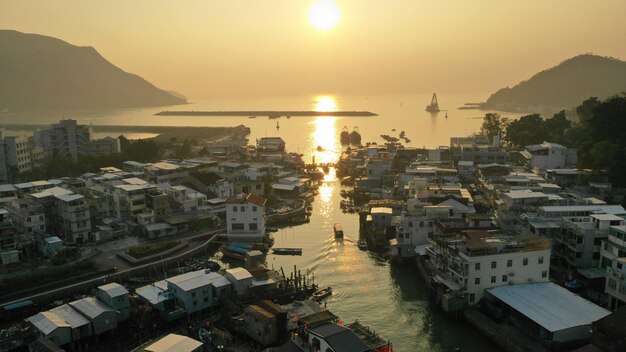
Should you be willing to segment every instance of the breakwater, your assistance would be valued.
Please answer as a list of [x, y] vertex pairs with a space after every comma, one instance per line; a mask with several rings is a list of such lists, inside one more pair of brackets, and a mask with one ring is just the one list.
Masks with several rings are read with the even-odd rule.
[[377, 114], [369, 111], [257, 111], [252, 110], [248, 111], [162, 111], [154, 114], [158, 116], [213, 116], [220, 117], [235, 116], [239, 117], [244, 116], [254, 117], [259, 116], [267, 116], [272, 118], [302, 116], [336, 116], [359, 117], [377, 116]]

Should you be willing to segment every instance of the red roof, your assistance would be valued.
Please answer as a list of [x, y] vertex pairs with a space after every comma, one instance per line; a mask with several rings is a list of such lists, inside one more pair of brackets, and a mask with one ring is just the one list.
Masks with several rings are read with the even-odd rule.
[[267, 199], [263, 197], [253, 193], [249, 193], [246, 197], [245, 200], [252, 203], [256, 204], [260, 206], [265, 206]]

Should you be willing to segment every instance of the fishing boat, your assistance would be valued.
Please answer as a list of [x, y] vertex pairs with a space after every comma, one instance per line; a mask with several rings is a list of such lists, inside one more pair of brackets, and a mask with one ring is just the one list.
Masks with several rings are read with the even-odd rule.
[[312, 294], [312, 299], [316, 301], [320, 301], [329, 296], [332, 295], [332, 289], [329, 285], [329, 287], [324, 288], [317, 291]]
[[354, 127], [354, 130], [350, 133], [349, 137], [350, 141], [350, 144], [355, 145], [360, 145], [361, 143], [361, 136], [359, 132], [358, 127]]
[[439, 112], [440, 111], [436, 94], [434, 92], [431, 100], [431, 104], [427, 106], [425, 110], [428, 112], [435, 113]]
[[344, 126], [341, 132], [340, 137], [340, 141], [342, 145], [349, 145], [350, 143], [350, 134], [348, 130], [347, 126]]
[[335, 223], [333, 228], [334, 232], [335, 238], [343, 238], [344, 234], [342, 225], [338, 223]]
[[366, 250], [367, 248], [367, 242], [365, 240], [361, 239], [359, 239], [357, 243], [358, 248], [362, 250]]
[[302, 255], [302, 248], [272, 248], [272, 253], [276, 255]]
[[269, 232], [278, 232], [278, 228], [274, 227], [266, 227], [266, 231]]

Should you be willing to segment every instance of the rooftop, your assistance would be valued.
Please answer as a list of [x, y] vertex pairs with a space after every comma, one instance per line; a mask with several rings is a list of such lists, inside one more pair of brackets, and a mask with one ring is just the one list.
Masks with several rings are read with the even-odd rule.
[[549, 331], [554, 332], [574, 327], [587, 325], [610, 314], [610, 312], [553, 283], [544, 283], [500, 286], [489, 290], [491, 294]]
[[102, 314], [108, 312], [115, 312], [112, 308], [100, 301], [94, 297], [87, 297], [82, 299], [74, 301], [69, 303], [69, 305], [84, 315], [88, 317], [93, 320]]
[[117, 283], [113, 282], [108, 284], [100, 286], [97, 288], [107, 293], [110, 297], [114, 297], [121, 296], [127, 294], [128, 294], [128, 292], [125, 287]]
[[156, 342], [146, 347], [144, 351], [153, 352], [190, 352], [194, 351], [203, 345], [202, 343], [196, 340], [189, 337], [176, 334], [169, 334]]

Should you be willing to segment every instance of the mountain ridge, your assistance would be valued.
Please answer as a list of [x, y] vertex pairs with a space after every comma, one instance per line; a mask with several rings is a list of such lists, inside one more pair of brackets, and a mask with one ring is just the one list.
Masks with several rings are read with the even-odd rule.
[[0, 30], [0, 78], [0, 111], [59, 109], [64, 110], [92, 108], [119, 108], [176, 105], [186, 103], [186, 100], [158, 88], [140, 76], [125, 71], [110, 62], [92, 46], [76, 46], [57, 38], [35, 34], [28, 34], [12, 30]]
[[593, 96], [603, 99], [626, 91], [626, 63], [620, 59], [589, 54], [582, 54], [568, 59], [555, 66], [537, 73], [528, 79], [512, 87], [502, 88], [491, 95], [482, 108], [488, 109], [495, 109], [504, 111], [541, 112], [546, 109], [554, 111], [572, 109], [588, 98]]

